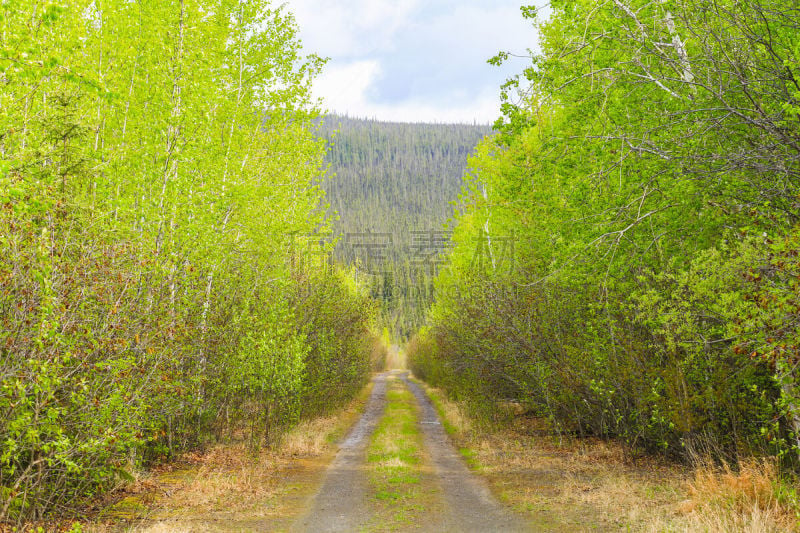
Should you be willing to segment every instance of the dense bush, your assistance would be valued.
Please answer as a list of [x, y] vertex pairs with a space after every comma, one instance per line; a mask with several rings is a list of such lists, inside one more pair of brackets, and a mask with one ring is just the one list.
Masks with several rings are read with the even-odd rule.
[[[474, 171], [462, 199], [449, 269], [440, 275], [429, 325], [409, 347], [414, 371], [487, 409], [498, 400], [517, 400], [564, 431], [621, 438], [635, 447], [681, 455], [699, 447], [723, 455], [778, 453], [788, 458], [797, 457], [800, 422], [798, 383], [798, 225], [800, 218], [800, 130], [798, 126], [799, 24], [798, 8], [777, 2], [601, 2], [577, 0], [554, 3], [552, 17], [539, 25], [543, 49], [521, 77], [508, 81], [499, 137], [484, 142], [470, 164]], [[533, 8], [523, 8], [525, 16], [536, 17]]]
[[321, 173], [325, 144], [314, 136], [316, 111], [309, 98], [309, 83], [322, 64], [316, 57], [302, 57], [292, 17], [264, 2], [95, 2], [76, 0], [53, 4], [25, 0], [0, 3], [0, 375], [0, 521], [71, 515], [143, 462], [170, 455], [214, 437], [224, 439], [245, 423], [254, 446], [272, 439], [301, 416], [310, 416], [341, 404], [365, 383], [375, 349], [366, 345], [372, 312], [363, 291], [334, 269], [313, 271], [313, 247], [327, 231], [315, 180]]
[[363, 387], [370, 372], [383, 369], [387, 347], [376, 334], [372, 333], [370, 320], [376, 311], [376, 303], [355, 286], [351, 278], [340, 273], [332, 275], [312, 275], [297, 286], [294, 296], [298, 312], [301, 331], [305, 331], [310, 349], [306, 359], [306, 374], [304, 378], [301, 413], [308, 415], [328, 412], [337, 408], [356, 394]]

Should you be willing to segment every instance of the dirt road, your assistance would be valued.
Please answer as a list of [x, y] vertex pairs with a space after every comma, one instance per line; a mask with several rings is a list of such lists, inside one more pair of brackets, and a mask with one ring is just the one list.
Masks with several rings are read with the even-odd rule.
[[[294, 524], [293, 531], [320, 532], [346, 532], [390, 529], [395, 530], [450, 532], [511, 532], [532, 530], [523, 521], [496, 501], [484, 481], [473, 475], [451, 443], [430, 400], [422, 389], [403, 373], [384, 373], [378, 376], [365, 412], [344, 442], [330, 467], [320, 489], [310, 504], [307, 512]], [[382, 418], [386, 404], [387, 380], [401, 380], [414, 396], [418, 405], [417, 428], [422, 435], [425, 478], [436, 484], [433, 497], [429, 493], [414, 505], [425, 508], [414, 520], [387, 528], [373, 519], [377, 495], [371, 493], [369, 468], [366, 451], [372, 434]]]
[[367, 481], [364, 472], [364, 466], [367, 443], [384, 411], [386, 402], [386, 372], [373, 379], [375, 383], [365, 411], [343, 442], [336, 457], [329, 467], [326, 477], [308, 512], [301, 516], [293, 528], [296, 531], [321, 532], [357, 531], [369, 515]]
[[529, 531], [520, 518], [512, 514], [496, 501], [485, 482], [470, 472], [461, 456], [454, 448], [442, 425], [437, 412], [426, 393], [416, 384], [403, 375], [402, 379], [414, 395], [421, 409], [420, 423], [422, 428], [426, 450], [430, 456], [434, 471], [438, 477], [445, 503], [444, 531], [483, 532], [504, 532]]

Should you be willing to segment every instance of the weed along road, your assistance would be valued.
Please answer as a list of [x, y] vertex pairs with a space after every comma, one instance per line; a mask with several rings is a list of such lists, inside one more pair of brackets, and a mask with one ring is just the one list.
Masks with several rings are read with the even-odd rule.
[[426, 393], [404, 373], [394, 371], [377, 375], [370, 399], [362, 416], [347, 436], [330, 466], [319, 490], [311, 499], [306, 513], [294, 524], [293, 531], [313, 532], [392, 531], [501, 532], [530, 531], [523, 520], [497, 502], [483, 481], [471, 473], [445, 433], [438, 415]]

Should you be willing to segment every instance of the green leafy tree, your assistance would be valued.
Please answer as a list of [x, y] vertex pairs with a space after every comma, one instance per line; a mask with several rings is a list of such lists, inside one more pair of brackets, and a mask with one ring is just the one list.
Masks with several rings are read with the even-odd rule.
[[[484, 143], [470, 164], [473, 169], [457, 213], [450, 268], [437, 278], [437, 300], [411, 357], [414, 368], [482, 407], [499, 399], [515, 398], [565, 431], [622, 438], [632, 446], [680, 455], [703, 448], [722, 454], [773, 453], [795, 456], [798, 436], [793, 285], [791, 279], [798, 208], [797, 38], [795, 9], [776, 2], [741, 3], [590, 1], [555, 2], [550, 20], [538, 23], [542, 52], [532, 57], [530, 66], [504, 86], [504, 116], [495, 124], [501, 135]], [[512, 271], [500, 264], [501, 241], [513, 235], [515, 266]], [[535, 19], [535, 9], [526, 7], [522, 15]], [[502, 52], [493, 62], [500, 63], [509, 56]]]
[[[360, 388], [380, 351], [367, 344], [374, 326], [359, 289], [337, 270], [324, 271], [315, 286], [308, 286], [299, 267], [314, 258], [309, 246], [329, 232], [316, 182], [322, 171], [325, 142], [316, 135], [318, 113], [309, 86], [324, 62], [302, 53], [292, 15], [268, 2], [174, 0], [151, 2], [69, 0], [53, 3], [23, 0], [0, 3], [0, 398], [0, 520], [22, 521], [81, 513], [81, 507], [141, 465], [249, 427], [252, 444], [273, 443], [298, 417], [318, 414], [330, 391], [309, 377], [325, 373], [312, 354], [321, 349], [315, 334], [346, 348], [353, 371], [334, 373], [343, 391], [330, 408], [340, 405]], [[294, 295], [319, 289], [341, 294], [320, 319]], [[338, 315], [351, 317], [360, 327], [339, 327]], [[304, 396], [319, 408], [299, 409]]]

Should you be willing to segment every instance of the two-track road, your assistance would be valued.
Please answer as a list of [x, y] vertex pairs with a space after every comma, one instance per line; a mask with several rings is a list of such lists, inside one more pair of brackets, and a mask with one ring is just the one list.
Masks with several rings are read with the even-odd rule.
[[430, 504], [431, 513], [422, 513], [422, 519], [409, 524], [402, 530], [448, 532], [514, 532], [531, 530], [520, 517], [503, 506], [494, 498], [484, 480], [471, 473], [445, 432], [438, 415], [426, 393], [404, 373], [395, 372], [376, 375], [373, 390], [363, 415], [343, 442], [318, 491], [309, 502], [307, 511], [294, 523], [293, 531], [318, 532], [353, 532], [374, 530], [372, 519], [373, 500], [367, 470], [367, 449], [371, 436], [384, 414], [386, 403], [387, 380], [401, 380], [414, 396], [418, 405], [418, 427], [422, 437], [429, 475], [438, 488], [435, 492], [436, 502], [422, 502]]

